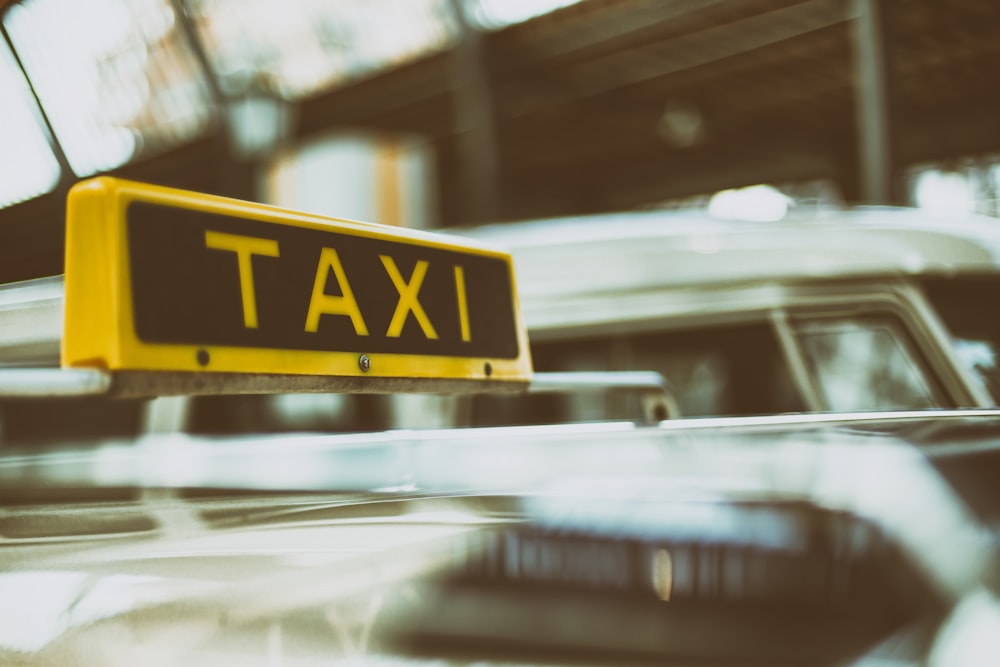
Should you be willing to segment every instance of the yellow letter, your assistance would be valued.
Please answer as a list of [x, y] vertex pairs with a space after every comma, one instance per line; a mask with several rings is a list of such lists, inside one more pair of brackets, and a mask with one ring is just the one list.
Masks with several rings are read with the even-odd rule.
[[[305, 332], [318, 332], [320, 316], [326, 314], [344, 315], [349, 317], [358, 336], [368, 336], [368, 331], [336, 250], [331, 248], [323, 248], [320, 257], [305, 326]], [[325, 294], [325, 287], [331, 267], [334, 273], [343, 296], [333, 296]]]
[[379, 255], [382, 262], [400, 297], [386, 334], [387, 337], [395, 338], [400, 336], [408, 313], [412, 311], [426, 338], [436, 340], [438, 336], [417, 299], [418, 293], [429, 265], [427, 261], [421, 260], [417, 262], [409, 282], [404, 281], [393, 259], [386, 255]]
[[210, 231], [205, 231], [205, 243], [207, 248], [235, 252], [237, 255], [242, 301], [244, 324], [245, 328], [258, 328], [258, 323], [252, 267], [252, 255], [259, 255], [273, 257], [279, 257], [279, 245], [277, 241], [253, 237]]
[[471, 339], [469, 324], [464, 272], [463, 266], [458, 265], [454, 265], [454, 273], [461, 335], [463, 342], [469, 342]]

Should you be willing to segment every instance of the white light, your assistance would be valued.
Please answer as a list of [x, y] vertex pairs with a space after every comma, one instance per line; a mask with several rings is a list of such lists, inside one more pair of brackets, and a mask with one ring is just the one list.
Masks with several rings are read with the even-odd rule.
[[60, 176], [60, 169], [44, 133], [27, 85], [7, 50], [0, 48], [0, 96], [3, 100], [4, 121], [0, 126], [0, 156], [17, 156], [17, 159], [0, 159], [0, 208], [44, 193], [54, 188]]
[[29, 3], [13, 6], [6, 17], [5, 24], [48, 114], [72, 168], [79, 177], [115, 167], [127, 161], [135, 150], [134, 138], [126, 137], [127, 131], [111, 126], [106, 119], [106, 108], [101, 97], [99, 63], [127, 38], [130, 19], [127, 8], [120, 0], [105, 0], [94, 3], [76, 3], [71, 0], [35, 0]]
[[967, 215], [973, 213], [975, 209], [975, 194], [971, 183], [961, 173], [952, 173], [929, 170], [920, 175], [917, 181], [915, 191], [915, 199], [918, 206], [936, 214], [945, 215]]
[[579, 2], [579, 0], [479, 0], [472, 12], [475, 20], [484, 28], [500, 28], [527, 20]]
[[772, 186], [766, 185], [755, 185], [746, 188], [727, 190], [716, 193], [710, 201], [708, 208], [709, 214], [720, 219], [740, 220], [764, 222], [777, 221], [785, 218], [791, 199]]
[[667, 105], [660, 119], [657, 130], [661, 137], [670, 144], [678, 148], [689, 148], [703, 141], [706, 132], [704, 118], [696, 106], [686, 102], [672, 102]]
[[273, 153], [290, 130], [290, 119], [287, 104], [274, 94], [252, 92], [229, 103], [227, 109], [230, 119], [233, 147], [238, 157], [247, 160], [263, 159]]
[[85, 573], [52, 571], [54, 572], [12, 572], [0, 574], [0, 599], [5, 603], [0, 608], [0, 647], [8, 651], [34, 652], [41, 649], [64, 632], [69, 624], [65, 613], [84, 590], [88, 577]]
[[927, 664], [933, 667], [983, 667], [994, 664], [1000, 648], [1000, 604], [994, 595], [984, 589], [978, 589], [964, 597], [944, 623], [933, 645]]

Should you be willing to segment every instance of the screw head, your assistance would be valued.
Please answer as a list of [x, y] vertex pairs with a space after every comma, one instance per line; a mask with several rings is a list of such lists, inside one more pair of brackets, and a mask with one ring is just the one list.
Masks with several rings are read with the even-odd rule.
[[362, 354], [359, 358], [358, 363], [360, 369], [364, 372], [368, 372], [371, 367], [371, 361], [367, 354]]

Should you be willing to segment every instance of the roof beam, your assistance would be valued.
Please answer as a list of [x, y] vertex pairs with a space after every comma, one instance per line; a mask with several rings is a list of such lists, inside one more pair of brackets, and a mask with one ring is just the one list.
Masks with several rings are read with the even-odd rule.
[[[539, 97], [517, 100], [506, 106], [516, 115], [533, 113], [541, 106], [570, 103], [634, 86], [726, 60], [753, 51], [776, 45], [800, 36], [847, 22], [856, 17], [854, 5], [847, 0], [808, 0], [790, 6], [668, 39], [651, 46], [645, 45], [622, 51], [608, 58], [576, 65], [566, 64], [566, 83], [561, 90]], [[522, 62], [527, 67], [535, 61], [532, 54]]]

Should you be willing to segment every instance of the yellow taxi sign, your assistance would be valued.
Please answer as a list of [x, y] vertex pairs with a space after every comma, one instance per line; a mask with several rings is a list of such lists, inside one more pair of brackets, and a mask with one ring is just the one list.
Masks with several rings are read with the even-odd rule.
[[513, 387], [530, 381], [531, 366], [525, 329], [519, 312], [510, 255], [441, 235], [333, 219], [246, 202], [104, 177], [80, 183], [70, 191], [67, 213], [63, 366], [107, 369], [116, 375], [119, 394], [218, 393], [309, 390], [395, 391], [450, 391], [465, 388]]

